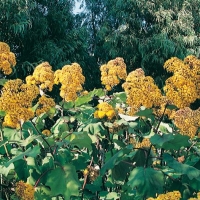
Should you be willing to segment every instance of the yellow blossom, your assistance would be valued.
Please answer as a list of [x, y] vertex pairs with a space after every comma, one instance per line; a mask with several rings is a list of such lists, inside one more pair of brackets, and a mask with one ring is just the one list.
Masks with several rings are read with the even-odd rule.
[[175, 112], [173, 119], [174, 123], [180, 130], [180, 132], [181, 134], [190, 136], [192, 139], [197, 133], [198, 128], [200, 125], [200, 108], [196, 110], [192, 110], [188, 107], [184, 107], [186, 108], [180, 109]]
[[116, 114], [116, 113], [113, 107], [106, 102], [103, 102], [97, 105], [98, 110], [96, 112], [95, 110], [94, 116], [95, 118], [99, 118], [101, 119], [105, 117], [107, 117], [110, 121]]
[[84, 84], [85, 80], [85, 78], [82, 73], [82, 69], [79, 64], [75, 63], [70, 64], [72, 65], [65, 65], [61, 70], [57, 70], [54, 74], [54, 83], [57, 84], [61, 84], [60, 92], [60, 96], [66, 101], [75, 101], [78, 96], [82, 94], [83, 89], [82, 85]]
[[18, 197], [22, 200], [34, 200], [34, 193], [35, 191], [33, 186], [27, 183], [22, 182], [24, 181], [20, 181], [16, 183], [16, 187], [15, 192]]
[[3, 42], [0, 42], [0, 71], [1, 71], [6, 75], [7, 75], [11, 74], [13, 70], [12, 69], [16, 64], [16, 58], [14, 53], [10, 52], [10, 46]]
[[39, 86], [43, 90], [48, 89], [46, 90], [52, 91], [54, 82], [54, 72], [52, 71], [52, 67], [48, 62], [44, 62], [40, 64], [34, 69], [33, 75], [27, 76], [26, 79], [27, 84], [32, 85], [30, 84], [35, 84]]
[[49, 98], [43, 95], [43, 96], [40, 97], [38, 101], [38, 105], [39, 105], [37, 109], [36, 110], [36, 115], [38, 116], [43, 113], [48, 112], [50, 109], [51, 108], [55, 106], [55, 103], [53, 99], [51, 98]]
[[140, 68], [139, 68], [128, 74], [126, 81], [122, 86], [124, 89], [127, 95], [127, 103], [130, 107], [129, 114], [132, 115], [136, 113], [139, 109], [141, 106], [145, 106], [147, 108], [151, 108], [151, 107], [159, 105], [162, 95], [160, 90], [155, 84], [153, 78], [149, 76], [145, 76], [144, 71]]
[[174, 191], [172, 192], [168, 192], [165, 194], [160, 194], [156, 197], [158, 198], [153, 198], [151, 197], [146, 200], [180, 200], [181, 198], [181, 193], [178, 191]]
[[37, 97], [39, 93], [39, 89], [34, 85], [30, 85], [24, 84], [22, 80], [18, 79], [14, 79], [16, 80], [10, 80], [5, 83], [3, 88], [2, 89], [2, 94], [0, 98], [0, 110], [6, 111], [6, 115], [5, 115], [3, 124], [4, 126], [8, 126], [14, 128], [19, 128], [22, 123], [34, 117], [34, 113], [31, 109], [33, 100]]
[[123, 58], [118, 57], [115, 59], [110, 61], [106, 64], [105, 64], [100, 67], [101, 75], [101, 81], [104, 86], [105, 84], [105, 87], [107, 91], [111, 91], [113, 87], [119, 84], [120, 82], [120, 80], [125, 80], [127, 76], [126, 68], [126, 64], [124, 62]]

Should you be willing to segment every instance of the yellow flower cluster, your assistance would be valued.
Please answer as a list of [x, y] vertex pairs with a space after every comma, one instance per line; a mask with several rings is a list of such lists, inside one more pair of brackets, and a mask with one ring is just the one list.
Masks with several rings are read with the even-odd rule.
[[0, 110], [2, 110], [6, 112], [6, 116], [5, 116], [3, 124], [4, 126], [8, 126], [14, 128], [20, 128], [20, 124], [23, 122], [28, 120], [34, 116], [34, 112], [31, 109], [32, 105], [32, 101], [37, 97], [39, 93], [39, 89], [34, 85], [28, 85], [23, 83], [21, 79], [17, 79], [15, 80], [10, 80], [6, 82], [2, 90], [2, 94], [0, 98]]
[[27, 84], [31, 85], [32, 84], [39, 85], [42, 90], [46, 89], [50, 91], [52, 91], [52, 90], [54, 83], [54, 72], [52, 71], [52, 67], [48, 62], [44, 62], [42, 63], [36, 67], [32, 75], [27, 76], [26, 79]]
[[123, 58], [118, 57], [115, 59], [110, 61], [106, 64], [105, 64], [100, 67], [101, 75], [101, 80], [103, 85], [105, 85], [107, 91], [111, 91], [113, 87], [119, 84], [120, 83], [120, 79], [125, 80], [127, 76], [126, 68], [126, 64], [124, 62]]
[[147, 148], [151, 146], [151, 142], [150, 142], [149, 138], [145, 138], [141, 141], [143, 142], [136, 143], [135, 148]]
[[35, 191], [33, 186], [27, 183], [22, 182], [24, 181], [20, 181], [16, 183], [16, 187], [15, 192], [18, 197], [22, 200], [34, 200], [34, 193]]
[[169, 109], [165, 107], [168, 105], [172, 105], [172, 102], [168, 100], [166, 96], [162, 96], [160, 100], [159, 105], [155, 108], [153, 108], [153, 111], [156, 116], [161, 117], [163, 114], [168, 116], [169, 119], [172, 119], [175, 112], [175, 110]]
[[184, 108], [177, 111], [175, 113], [173, 117], [174, 123], [180, 130], [180, 132], [181, 134], [190, 136], [192, 139], [197, 133], [198, 127], [200, 127], [200, 108], [196, 110], [192, 110], [188, 107]]
[[175, 105], [179, 108], [183, 108], [188, 106], [192, 103], [198, 98], [200, 97], [200, 60], [198, 59], [194, 56], [187, 56], [183, 61], [175, 57], [174, 57], [170, 59], [165, 62], [164, 67], [167, 71], [172, 72], [174, 75], [166, 80], [166, 85], [164, 88], [164, 90], [168, 99]]
[[55, 71], [54, 78], [54, 83], [57, 84], [61, 83], [60, 94], [61, 97], [66, 101], [75, 101], [78, 96], [78, 95], [83, 89], [82, 85], [85, 81], [85, 77], [82, 74], [82, 69], [79, 64], [75, 63], [70, 64], [72, 65], [66, 65], [60, 70]]
[[128, 74], [126, 81], [122, 86], [124, 89], [127, 95], [127, 103], [130, 107], [130, 109], [129, 114], [132, 115], [136, 113], [139, 109], [141, 106], [145, 106], [146, 108], [150, 108], [153, 106], [157, 106], [160, 102], [160, 100], [162, 96], [160, 89], [155, 85], [153, 78], [149, 76], [145, 76], [144, 71], [140, 68], [135, 70]]
[[0, 42], [0, 70], [6, 75], [8, 75], [12, 73], [12, 66], [13, 68], [16, 64], [16, 58], [14, 53], [10, 52], [10, 46], [3, 42]]
[[157, 198], [153, 198], [151, 197], [146, 200], [180, 200], [181, 198], [181, 193], [178, 191], [172, 191], [174, 192], [169, 192], [165, 194], [159, 194]]
[[189, 200], [199, 200], [200, 198], [200, 192], [197, 193], [197, 198], [189, 198]]
[[103, 102], [97, 105], [98, 110], [96, 112], [95, 110], [94, 116], [95, 118], [99, 118], [101, 119], [105, 117], [107, 117], [110, 121], [116, 114], [114, 108], [106, 102]]
[[50, 108], [55, 107], [56, 104], [55, 103], [53, 99], [51, 98], [49, 98], [44, 95], [40, 97], [38, 101], [38, 108], [36, 110], [36, 115], [39, 116], [40, 114], [48, 112]]

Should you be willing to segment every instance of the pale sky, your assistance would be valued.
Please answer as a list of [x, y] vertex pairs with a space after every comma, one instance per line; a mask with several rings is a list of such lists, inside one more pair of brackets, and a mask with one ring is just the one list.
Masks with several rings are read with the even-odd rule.
[[73, 10], [74, 14], [76, 14], [80, 13], [83, 9], [79, 9], [81, 3], [76, 1], [75, 3], [74, 12]]

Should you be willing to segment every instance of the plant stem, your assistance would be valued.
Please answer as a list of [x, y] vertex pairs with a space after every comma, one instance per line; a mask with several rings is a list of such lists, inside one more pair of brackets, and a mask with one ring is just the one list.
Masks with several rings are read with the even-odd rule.
[[47, 170], [42, 174], [41, 175], [36, 182], [34, 186], [34, 187], [38, 187], [37, 186], [39, 183], [42, 177], [48, 172], [54, 169], [52, 168]]
[[50, 152], [53, 158], [54, 158], [54, 155], [53, 150], [48, 142], [43, 136], [33, 123], [31, 120], [31, 122], [37, 132], [41, 137], [45, 143], [46, 143], [50, 150]]

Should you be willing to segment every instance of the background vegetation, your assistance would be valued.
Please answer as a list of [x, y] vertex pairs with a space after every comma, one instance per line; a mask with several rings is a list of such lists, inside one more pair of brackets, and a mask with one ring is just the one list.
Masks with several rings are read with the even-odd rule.
[[[26, 200], [35, 199], [67, 199], [87, 200], [100, 199], [128, 200], [155, 199], [198, 199], [200, 195], [200, 148], [199, 130], [200, 114], [199, 105], [200, 33], [199, 28], [200, 10], [200, 0], [192, 0], [162, 1], [158, 0], [147, 1], [139, 0], [132, 1], [112, 0], [89, 0], [81, 1], [84, 8], [80, 14], [73, 14], [74, 1], [68, 0], [17, 0], [1, 0], [0, 5], [0, 85], [1, 89], [0, 104], [0, 199]], [[16, 54], [17, 66], [14, 58], [12, 51]]]

